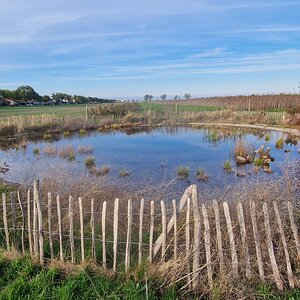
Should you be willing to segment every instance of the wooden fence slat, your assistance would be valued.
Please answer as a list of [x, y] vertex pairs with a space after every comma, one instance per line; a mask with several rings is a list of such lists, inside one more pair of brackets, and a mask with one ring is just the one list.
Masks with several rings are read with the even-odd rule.
[[34, 191], [37, 208], [38, 220], [38, 229], [39, 247], [39, 259], [41, 264], [45, 263], [44, 262], [44, 232], [43, 223], [42, 210], [41, 203], [39, 195], [39, 182], [40, 181], [36, 180], [34, 182]]
[[286, 264], [288, 279], [290, 288], [292, 288], [292, 290], [295, 286], [294, 276], [292, 270], [289, 255], [286, 239], [283, 227], [281, 218], [280, 217], [280, 213], [276, 202], [274, 200], [273, 205], [274, 209], [280, 234], [281, 235], [281, 239], [285, 255], [286, 260]]
[[289, 200], [287, 204], [288, 208], [289, 216], [292, 230], [296, 246], [298, 257], [299, 259], [300, 257], [300, 244], [299, 240], [298, 231], [294, 218], [292, 203]]
[[80, 222], [80, 231], [81, 249], [81, 261], [84, 262], [85, 260], [85, 251], [84, 234], [84, 227], [83, 212], [82, 199], [80, 196], [78, 200], [79, 204], [79, 208]]
[[228, 235], [229, 235], [231, 252], [233, 274], [237, 276], [238, 274], [238, 261], [235, 243], [234, 237], [232, 224], [230, 215], [228, 203], [227, 202], [223, 202], [223, 207], [226, 220]]
[[27, 194], [27, 213], [28, 231], [29, 249], [31, 257], [33, 257], [33, 248], [32, 239], [31, 222], [31, 193], [30, 189], [28, 189]]
[[33, 191], [33, 245], [34, 249], [33, 250], [34, 256], [35, 258], [38, 254], [38, 237], [37, 224], [38, 222], [37, 217], [37, 213], [36, 196], [37, 198], [35, 191]]
[[256, 207], [256, 205], [254, 201], [251, 201], [250, 204], [250, 212], [252, 225], [253, 231], [253, 235], [255, 244], [257, 261], [258, 268], [260, 277], [263, 282], [265, 280], [265, 276], [264, 272], [262, 256], [261, 250], [260, 237], [257, 224]]
[[91, 215], [90, 224], [91, 228], [92, 242], [92, 257], [96, 262], [96, 250], [95, 233], [95, 217], [94, 204], [94, 200], [92, 197], [91, 202]]
[[132, 221], [132, 202], [130, 198], [128, 201], [127, 220], [127, 237], [126, 244], [125, 263], [125, 269], [126, 273], [128, 273], [130, 266], [130, 257], [131, 239]]
[[142, 253], [143, 235], [143, 222], [144, 204], [144, 199], [141, 199], [140, 207], [139, 222], [139, 236], [138, 253], [138, 265], [140, 266], [142, 262]]
[[192, 280], [194, 289], [198, 286], [199, 282], [199, 272], [200, 272], [199, 268], [200, 262], [199, 264], [200, 256], [200, 236], [201, 232], [200, 223], [200, 214], [198, 205], [197, 186], [198, 185], [192, 185], [192, 200], [193, 206], [194, 226], [194, 232], [193, 253], [193, 278]]
[[283, 283], [280, 277], [280, 276], [275, 256], [274, 251], [271, 233], [271, 229], [270, 225], [268, 208], [267, 203], [263, 203], [263, 207], [264, 219], [266, 236], [268, 249], [269, 256], [273, 273], [273, 276], [278, 289], [283, 291]]
[[238, 218], [240, 229], [241, 241], [244, 253], [245, 264], [246, 270], [246, 278], [249, 279], [251, 278], [251, 269], [249, 251], [248, 246], [246, 238], [246, 229], [244, 215], [243, 210], [243, 206], [241, 202], [238, 202], [237, 206], [237, 210]]
[[163, 201], [161, 201], [161, 205], [162, 223], [162, 235], [163, 233], [162, 245], [161, 249], [162, 249], [161, 257], [161, 261], [164, 261], [165, 259], [166, 244], [167, 240], [167, 224], [166, 209], [165, 202]]
[[187, 272], [187, 283], [190, 289], [191, 287], [191, 281], [190, 262], [190, 222], [190, 206], [191, 206], [190, 202], [190, 198], [187, 199], [186, 209], [186, 213], [185, 232], [186, 250], [186, 254]]
[[154, 216], [155, 212], [154, 207], [154, 201], [151, 201], [150, 206], [150, 227], [149, 244], [149, 262], [152, 263], [153, 257], [153, 245], [154, 227]]
[[61, 196], [57, 195], [57, 207], [58, 223], [59, 240], [60, 257], [60, 260], [63, 261], [64, 261], [63, 252], [62, 234], [62, 223], [61, 212], [60, 197]]
[[102, 207], [102, 254], [103, 268], [106, 268], [107, 266], [106, 249], [106, 209], [107, 203], [108, 202], [104, 201]]
[[117, 257], [118, 239], [118, 220], [119, 204], [119, 200], [120, 199], [116, 198], [114, 204], [114, 215], [113, 232], [113, 270], [116, 271], [117, 267]]
[[74, 263], [75, 263], [75, 253], [74, 236], [74, 216], [73, 205], [74, 201], [72, 196], [69, 196], [69, 210], [68, 214], [69, 218], [69, 236], [70, 244], [71, 258], [71, 262]]
[[218, 204], [216, 200], [213, 200], [213, 207], [215, 218], [216, 233], [218, 253], [219, 263], [220, 274], [222, 275], [224, 272], [224, 258], [223, 254], [222, 237], [221, 228], [220, 224], [220, 220], [219, 209]]
[[2, 194], [2, 198], [3, 212], [3, 219], [5, 234], [6, 245], [7, 251], [10, 251], [10, 246], [9, 233], [8, 228], [7, 213], [6, 196], [3, 192]]
[[24, 237], [25, 231], [25, 218], [24, 205], [21, 199], [20, 195], [20, 191], [18, 191], [17, 194], [19, 204], [21, 212], [22, 220], [21, 237], [22, 253], [24, 256], [25, 252], [25, 235]]
[[48, 233], [49, 237], [50, 255], [52, 261], [54, 258], [53, 242], [52, 233], [52, 196], [50, 192], [48, 192]]
[[210, 232], [210, 228], [208, 216], [206, 207], [203, 203], [202, 206], [202, 210], [204, 226], [204, 238], [205, 246], [206, 260], [207, 268], [208, 282], [210, 289], [213, 289], [213, 274], [212, 270], [211, 253], [211, 249]]
[[[180, 200], [179, 205], [178, 214], [180, 214], [185, 207], [187, 202], [187, 198], [190, 197], [192, 188], [191, 186], [187, 188], [184, 193]], [[163, 239], [163, 234], [161, 234], [156, 240], [154, 246], [155, 244], [153, 251], [153, 257], [155, 257], [159, 251], [162, 245]], [[174, 220], [173, 216], [172, 216], [169, 221], [167, 227], [167, 233], [168, 235], [171, 231], [174, 225]]]
[[177, 233], [178, 226], [177, 221], [177, 204], [175, 199], [173, 199], [172, 202], [173, 209], [174, 223], [174, 258], [176, 261], [177, 257], [178, 240]]
[[12, 249], [15, 249], [17, 245], [16, 244], [16, 216], [15, 199], [14, 194], [12, 191], [10, 194], [11, 207], [12, 217], [12, 236], [13, 234], [12, 241]]

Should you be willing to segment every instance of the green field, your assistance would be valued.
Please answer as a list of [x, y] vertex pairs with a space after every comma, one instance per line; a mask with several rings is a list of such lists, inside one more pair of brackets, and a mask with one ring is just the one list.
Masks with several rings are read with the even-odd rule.
[[61, 116], [65, 115], [80, 116], [85, 116], [86, 110], [86, 105], [74, 104], [73, 105], [69, 105], [37, 106], [26, 106], [4, 107], [0, 107], [0, 117], [3, 116], [19, 116], [21, 115], [28, 116], [46, 114], [53, 114]]
[[[140, 105], [143, 112], [151, 110], [151, 111], [164, 112], [175, 112], [176, 110], [176, 104], [153, 103], [149, 102], [141, 102]], [[177, 111], [180, 112], [184, 112], [186, 111], [191, 112], [212, 111], [218, 111], [222, 109], [221, 107], [213, 106], [203, 106], [184, 104], [178, 104], [177, 107]]]

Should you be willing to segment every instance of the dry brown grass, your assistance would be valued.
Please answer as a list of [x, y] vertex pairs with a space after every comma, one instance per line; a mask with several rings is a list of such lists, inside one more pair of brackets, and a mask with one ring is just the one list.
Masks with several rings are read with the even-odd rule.
[[255, 154], [254, 151], [255, 150], [253, 146], [248, 143], [244, 140], [243, 139], [239, 139], [236, 143], [235, 145], [234, 152], [235, 157], [240, 156], [240, 157], [244, 157], [249, 156], [253, 158]]
[[221, 107], [226, 109], [247, 110], [249, 109], [258, 111], [270, 109], [277, 109], [300, 108], [300, 94], [279, 94], [275, 95], [271, 94], [266, 95], [243, 95], [235, 96], [213, 97], [208, 97], [198, 98], [186, 100], [158, 101], [159, 103], [173, 104], [175, 103], [187, 105], [210, 106], [214, 106]]

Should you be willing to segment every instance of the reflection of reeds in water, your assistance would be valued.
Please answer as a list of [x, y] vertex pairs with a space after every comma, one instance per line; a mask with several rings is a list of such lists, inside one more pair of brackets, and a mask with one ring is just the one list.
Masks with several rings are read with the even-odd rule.
[[47, 145], [49, 146], [45, 146], [43, 150], [44, 150], [44, 153], [49, 156], [55, 156], [57, 155], [57, 151], [56, 147], [55, 147], [51, 145]]
[[88, 145], [79, 145], [77, 149], [77, 152], [80, 154], [92, 154], [94, 150], [92, 146]]

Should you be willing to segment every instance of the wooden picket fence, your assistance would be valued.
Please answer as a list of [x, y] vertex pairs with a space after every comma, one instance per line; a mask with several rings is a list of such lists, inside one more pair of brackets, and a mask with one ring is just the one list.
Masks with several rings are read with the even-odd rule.
[[180, 201], [172, 200], [172, 206], [161, 200], [159, 212], [155, 208], [158, 204], [152, 201], [148, 203], [142, 199], [137, 205], [130, 200], [126, 203], [127, 208], [120, 210], [120, 199], [115, 199], [111, 208], [106, 200], [96, 207], [94, 198], [89, 203], [90, 211], [85, 211], [82, 198], [76, 201], [70, 196], [64, 207], [58, 194], [54, 203], [50, 192], [47, 199], [41, 199], [38, 180], [36, 180], [32, 191], [28, 189], [26, 201], [20, 192], [8, 195], [2, 194], [2, 206], [3, 226], [1, 230], [6, 251], [19, 250], [24, 254], [28, 252], [42, 264], [47, 260], [57, 259], [74, 263], [91, 259], [102, 264], [103, 268], [111, 268], [115, 271], [124, 268], [127, 273], [133, 267], [147, 264], [182, 261], [186, 274], [182, 277], [190, 288], [196, 288], [203, 282], [213, 289], [214, 280], [225, 274], [238, 278], [252, 279], [256, 278], [262, 281], [274, 282], [279, 289], [298, 287], [300, 244], [298, 235], [299, 211], [292, 202], [278, 203], [257, 202], [229, 203], [225, 202], [199, 203], [196, 185], [192, 185], [186, 189]]

